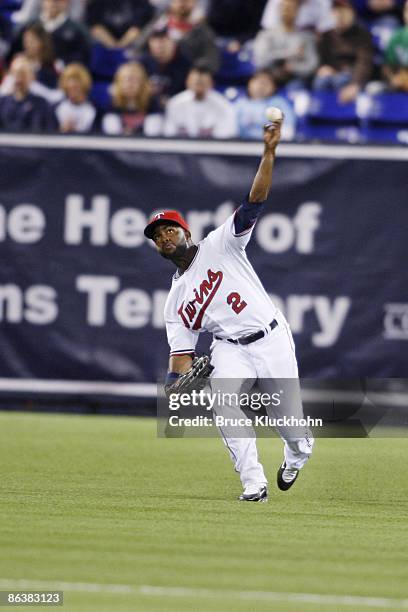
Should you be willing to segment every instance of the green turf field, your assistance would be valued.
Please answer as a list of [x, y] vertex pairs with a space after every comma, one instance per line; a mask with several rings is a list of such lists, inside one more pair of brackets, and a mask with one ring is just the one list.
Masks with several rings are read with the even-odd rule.
[[[0, 590], [25, 583], [32, 589], [65, 583], [65, 603], [61, 610], [81, 612], [266, 610], [299, 611], [375, 610], [408, 607], [408, 576], [407, 439], [318, 440], [311, 460], [292, 489], [284, 494], [275, 487], [275, 472], [281, 460], [282, 446], [278, 439], [259, 441], [261, 456], [272, 487], [268, 504], [242, 504], [235, 499], [242, 489], [219, 439], [157, 439], [155, 422], [149, 419], [0, 413]], [[304, 594], [327, 596], [308, 599]]]

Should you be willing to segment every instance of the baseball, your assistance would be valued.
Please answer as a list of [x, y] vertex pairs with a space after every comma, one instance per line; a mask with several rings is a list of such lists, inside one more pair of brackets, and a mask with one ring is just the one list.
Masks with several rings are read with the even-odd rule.
[[265, 114], [267, 119], [272, 122], [281, 121], [282, 121], [283, 117], [283, 114], [281, 110], [277, 107], [276, 107], [271, 106], [266, 109]]

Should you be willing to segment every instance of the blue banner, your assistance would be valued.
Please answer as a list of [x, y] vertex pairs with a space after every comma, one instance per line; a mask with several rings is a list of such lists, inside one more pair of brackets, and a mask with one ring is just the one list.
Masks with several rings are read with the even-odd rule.
[[[97, 381], [151, 383], [165, 375], [168, 351], [162, 311], [173, 272], [172, 264], [157, 255], [142, 233], [151, 212], [174, 207], [187, 217], [195, 243], [225, 220], [249, 190], [259, 160], [252, 156], [121, 151], [4, 147], [0, 159], [0, 251], [0, 308], [1, 378], [60, 381]], [[276, 164], [273, 187], [265, 212], [257, 224], [247, 253], [265, 286], [292, 325], [302, 377], [408, 377], [408, 221], [406, 164], [399, 161], [346, 160], [279, 156]], [[209, 338], [203, 337], [202, 348], [208, 347]]]

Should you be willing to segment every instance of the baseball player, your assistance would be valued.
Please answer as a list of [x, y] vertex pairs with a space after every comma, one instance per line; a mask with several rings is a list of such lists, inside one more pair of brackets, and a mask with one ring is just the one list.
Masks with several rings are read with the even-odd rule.
[[[245, 381], [267, 383], [276, 379], [291, 379], [291, 414], [303, 419], [303, 412], [300, 397], [297, 364], [291, 332], [283, 315], [272, 302], [246, 256], [245, 248], [270, 191], [276, 150], [280, 137], [281, 120], [264, 126], [264, 152], [249, 194], [231, 217], [222, 225], [210, 233], [197, 245], [193, 244], [187, 223], [177, 211], [167, 210], [155, 214], [144, 230], [145, 236], [154, 241], [159, 254], [177, 266], [164, 311], [168, 341], [170, 346], [169, 369], [165, 385], [170, 386], [191, 368], [199, 333], [206, 330], [214, 336], [211, 351], [211, 363], [214, 369], [211, 375], [211, 383], [228, 379], [228, 392], [241, 391]], [[251, 426], [245, 435], [237, 435], [236, 431], [219, 429], [243, 485], [243, 491], [238, 500], [258, 502], [268, 500], [268, 486], [263, 467], [259, 462], [254, 431]], [[284, 460], [277, 473], [277, 485], [282, 490], [289, 490], [312, 453], [313, 439], [309, 431], [294, 432], [284, 428], [277, 429], [284, 442]], [[232, 402], [220, 409], [226, 415], [245, 416], [240, 407]]]

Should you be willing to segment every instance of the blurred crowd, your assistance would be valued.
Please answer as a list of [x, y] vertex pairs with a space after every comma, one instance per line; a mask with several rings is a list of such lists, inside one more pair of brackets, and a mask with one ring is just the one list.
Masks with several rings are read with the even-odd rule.
[[296, 139], [298, 115], [296, 100], [302, 92], [335, 92], [338, 105], [351, 105], [361, 96], [389, 92], [405, 94], [408, 109], [408, 0], [227, 0], [37, 0], [0, 0], [0, 130], [17, 132], [103, 133], [109, 135], [135, 135], [177, 137], [261, 139], [266, 106], [279, 106], [285, 114], [283, 139]]

